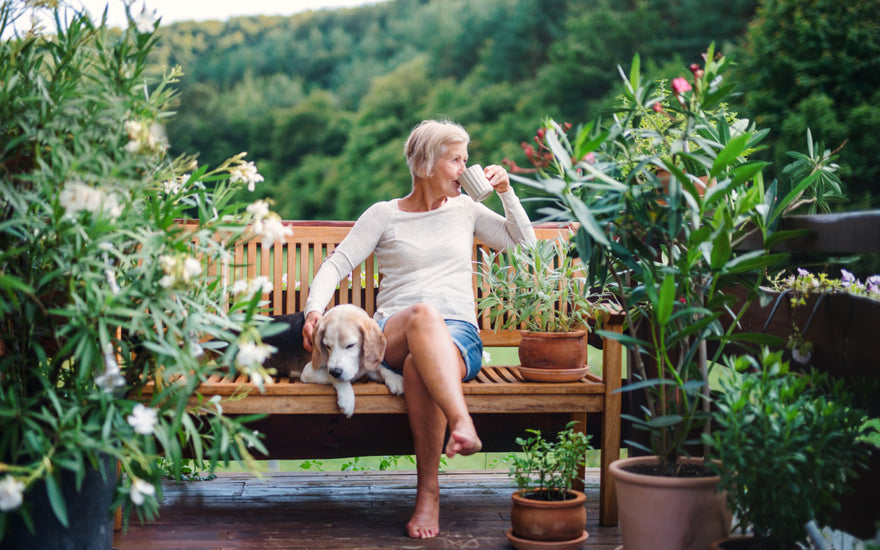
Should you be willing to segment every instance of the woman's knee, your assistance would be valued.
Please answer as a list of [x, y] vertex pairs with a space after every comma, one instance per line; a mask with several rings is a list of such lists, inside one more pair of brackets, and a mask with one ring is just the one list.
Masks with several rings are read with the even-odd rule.
[[410, 307], [410, 313], [408, 326], [414, 328], [422, 329], [427, 326], [445, 325], [443, 317], [435, 307], [427, 303], [417, 303]]

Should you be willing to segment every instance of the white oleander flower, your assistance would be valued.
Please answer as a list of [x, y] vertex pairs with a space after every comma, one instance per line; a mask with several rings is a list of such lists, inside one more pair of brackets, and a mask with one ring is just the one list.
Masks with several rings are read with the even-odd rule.
[[148, 435], [152, 434], [157, 420], [157, 411], [138, 402], [134, 408], [131, 415], [127, 416], [127, 422], [135, 429], [136, 433], [143, 435]]
[[247, 291], [249, 294], [264, 293], [270, 293], [273, 289], [273, 282], [267, 277], [261, 275], [249, 281]]
[[6, 475], [0, 482], [0, 511], [5, 512], [11, 511], [16, 509], [23, 503], [23, 492], [25, 487], [24, 483], [16, 479], [10, 475]]
[[243, 294], [249, 290], [249, 282], [244, 279], [237, 279], [233, 284], [231, 290], [234, 295]]
[[254, 162], [241, 162], [237, 165], [230, 168], [230, 183], [243, 182], [247, 184], [249, 191], [253, 192], [255, 189], [255, 184], [264, 181], [263, 176], [259, 174]]
[[156, 14], [156, 10], [147, 11], [146, 3], [144, 2], [143, 8], [137, 16], [132, 19], [138, 32], [142, 34], [145, 34], [153, 32], [158, 18]]
[[278, 214], [273, 213], [264, 219], [254, 221], [254, 232], [261, 237], [263, 247], [267, 249], [271, 249], [276, 241], [281, 240], [286, 237], [293, 235], [293, 231], [289, 226], [285, 226]]
[[248, 368], [256, 364], [262, 365], [275, 350], [274, 347], [264, 344], [257, 344], [249, 342], [239, 343], [239, 350], [236, 356], [235, 361], [238, 366], [242, 368]]
[[187, 257], [183, 263], [183, 280], [188, 283], [194, 278], [201, 274], [202, 270], [202, 266], [200, 261], [191, 257]]
[[246, 211], [252, 215], [255, 220], [262, 220], [269, 216], [270, 212], [270, 205], [268, 201], [262, 200], [258, 200], [251, 204], [246, 207]]
[[156, 491], [155, 486], [139, 478], [133, 478], [130, 495], [132, 501], [135, 505], [139, 506], [143, 504], [147, 496], [154, 496]]

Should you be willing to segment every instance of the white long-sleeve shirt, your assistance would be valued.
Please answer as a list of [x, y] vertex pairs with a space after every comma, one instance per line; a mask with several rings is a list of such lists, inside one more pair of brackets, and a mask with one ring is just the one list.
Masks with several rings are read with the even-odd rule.
[[472, 278], [474, 267], [471, 254], [475, 236], [497, 251], [518, 243], [534, 243], [536, 236], [527, 215], [512, 189], [500, 195], [505, 213], [504, 217], [465, 195], [450, 198], [439, 208], [425, 212], [405, 212], [398, 207], [399, 199], [374, 204], [361, 215], [347, 236], [324, 261], [311, 284], [304, 312], [323, 311], [340, 281], [375, 251], [381, 281], [374, 318], [380, 320], [416, 303], [424, 302], [435, 306], [443, 317], [477, 324]]

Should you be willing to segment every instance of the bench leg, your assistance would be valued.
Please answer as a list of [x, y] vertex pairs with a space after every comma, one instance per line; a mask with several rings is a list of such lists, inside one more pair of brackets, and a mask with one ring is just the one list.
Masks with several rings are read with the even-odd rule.
[[[614, 391], [621, 387], [622, 373], [622, 346], [619, 341], [608, 339], [603, 339], [603, 370], [602, 374], [606, 389], [601, 427], [601, 438], [600, 513], [599, 524], [603, 526], [614, 526], [618, 524], [618, 504], [614, 482], [609, 470], [610, 464], [620, 458], [620, 450], [621, 410], [622, 396]], [[622, 327], [618, 325], [605, 328], [618, 332], [622, 332]]]
[[[114, 514], [114, 531], [120, 531], [122, 527], [122, 506], [120, 506], [115, 509]], [[121, 464], [117, 461], [117, 479], [121, 474]]]
[[[581, 413], [571, 413], [570, 420], [577, 423], [574, 428], [575, 432], [586, 433], [587, 419], [587, 412]], [[581, 465], [578, 470], [577, 475], [572, 484], [572, 488], [578, 491], [584, 491], [585, 487], [585, 476], [586, 470], [585, 465]]]

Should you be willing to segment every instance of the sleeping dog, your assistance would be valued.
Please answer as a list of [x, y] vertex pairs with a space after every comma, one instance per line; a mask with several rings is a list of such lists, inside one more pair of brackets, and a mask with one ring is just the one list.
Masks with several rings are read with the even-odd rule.
[[386, 344], [385, 337], [378, 325], [362, 308], [347, 303], [335, 307], [326, 312], [317, 324], [313, 339], [313, 349], [310, 363], [304, 361], [308, 354], [302, 347], [302, 327], [304, 320], [302, 313], [275, 317], [277, 321], [287, 322], [290, 328], [278, 335], [266, 338], [265, 342], [278, 348], [278, 352], [272, 355], [266, 364], [267, 368], [276, 368], [279, 373], [300, 378], [302, 382], [333, 385], [337, 394], [337, 402], [340, 409], [347, 417], [351, 417], [355, 407], [355, 396], [351, 383], [366, 375], [372, 380], [384, 383], [394, 395], [403, 394], [403, 380], [401, 375], [381, 366]]

